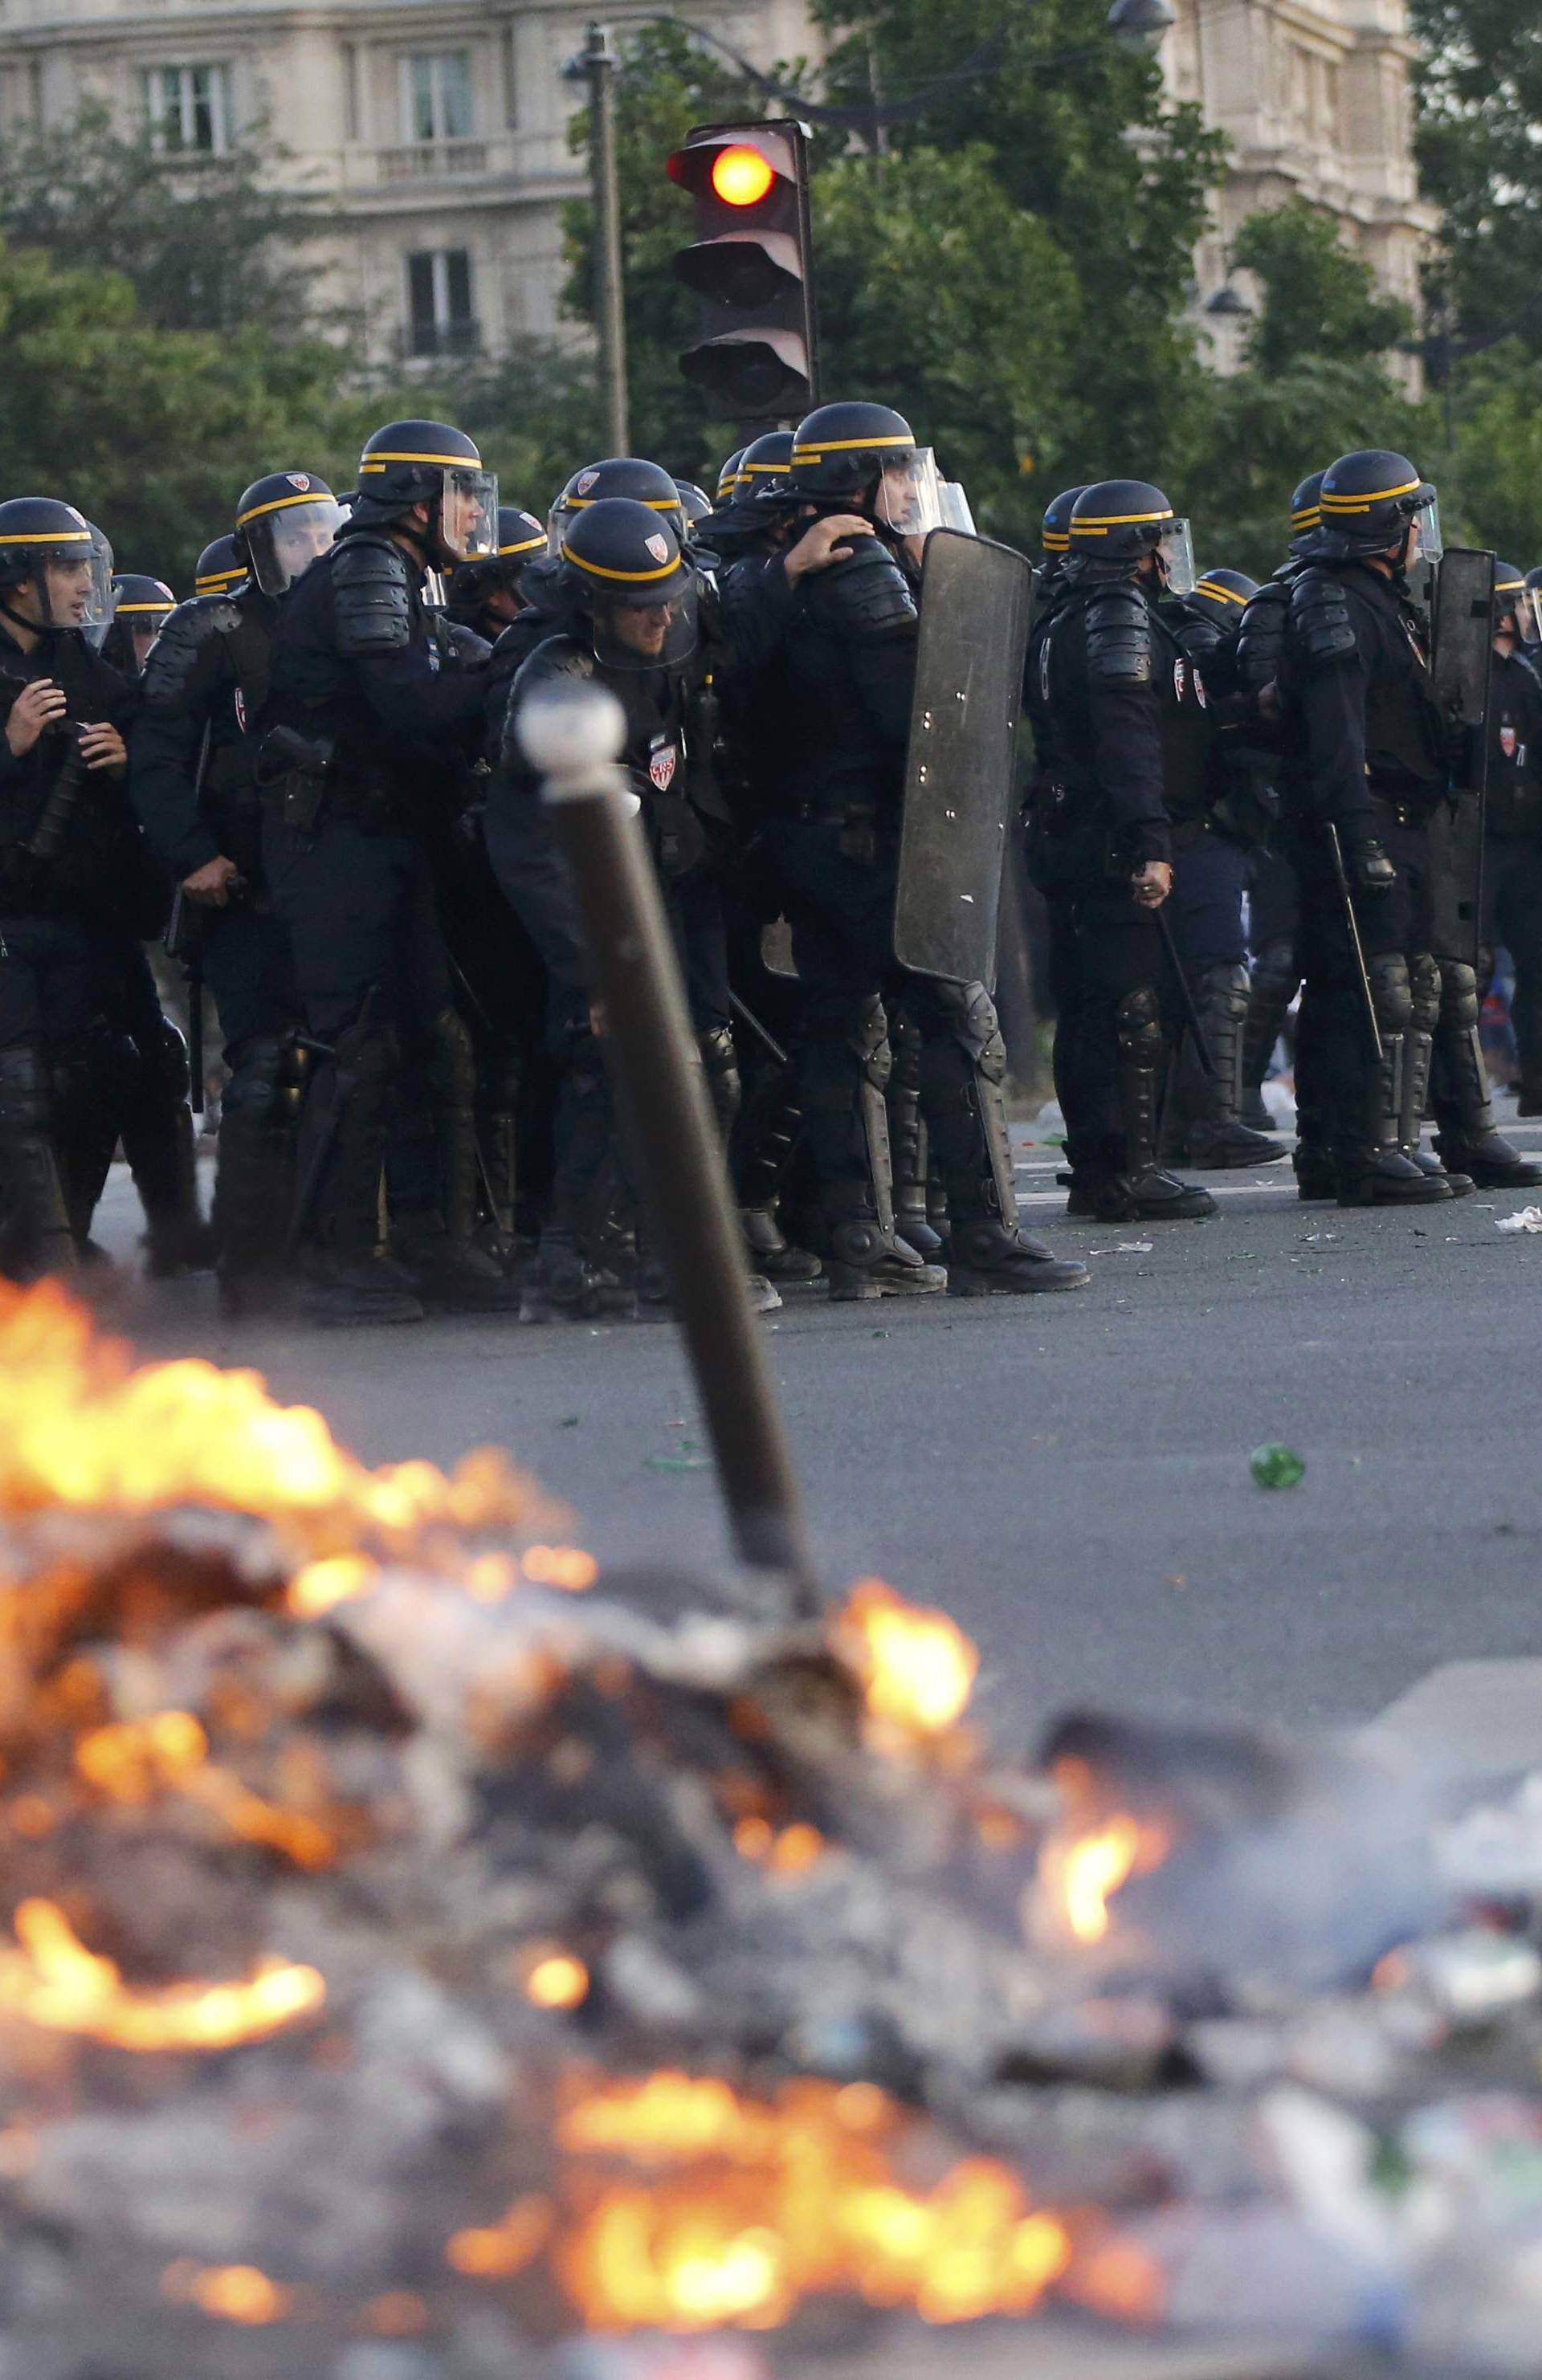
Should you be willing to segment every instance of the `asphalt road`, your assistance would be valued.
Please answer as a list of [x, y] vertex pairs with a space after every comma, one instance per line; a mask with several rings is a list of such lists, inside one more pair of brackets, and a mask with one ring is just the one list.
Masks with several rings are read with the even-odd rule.
[[[1367, 1718], [1441, 1661], [1542, 1652], [1542, 1237], [1496, 1229], [1528, 1196], [1492, 1194], [1403, 1215], [1299, 1205], [1287, 1166], [1213, 1179], [1222, 1211], [1212, 1222], [1122, 1230], [1067, 1223], [1052, 1178], [1057, 1149], [1026, 1142], [1020, 1180], [1029, 1218], [1058, 1251], [1092, 1257], [1094, 1286], [1073, 1296], [828, 1306], [820, 1291], [793, 1293], [767, 1328], [822, 1558], [832, 1586], [875, 1570], [914, 1598], [945, 1603], [983, 1646], [979, 1706], [1002, 1739], [1021, 1742], [1056, 1707], [1087, 1702], [1333, 1725]], [[703, 1442], [682, 1356], [670, 1327], [533, 1328], [481, 1318], [402, 1330], [327, 1333], [222, 1323], [206, 1281], [129, 1293], [121, 1318], [147, 1354], [197, 1353], [261, 1367], [280, 1397], [321, 1405], [337, 1435], [370, 1462], [422, 1454], [442, 1462], [494, 1440], [573, 1508], [578, 1536], [607, 1562], [665, 1557], [713, 1568], [726, 1556], [711, 1470], [655, 1468]], [[1269, 1440], [1288, 1442], [1306, 1459], [1299, 1486], [1267, 1493], [1252, 1482], [1249, 1451]], [[132, 1248], [136, 1210], [120, 1166], [107, 1197], [102, 1235], [118, 1254]], [[1542, 1125], [1512, 1135], [1542, 1156]]]

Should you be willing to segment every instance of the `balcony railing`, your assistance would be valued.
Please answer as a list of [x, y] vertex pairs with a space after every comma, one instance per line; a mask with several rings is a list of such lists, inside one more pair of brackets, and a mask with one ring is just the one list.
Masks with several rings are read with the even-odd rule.
[[482, 175], [488, 170], [488, 142], [471, 138], [425, 141], [381, 149], [375, 152], [379, 179], [384, 182], [407, 182]]

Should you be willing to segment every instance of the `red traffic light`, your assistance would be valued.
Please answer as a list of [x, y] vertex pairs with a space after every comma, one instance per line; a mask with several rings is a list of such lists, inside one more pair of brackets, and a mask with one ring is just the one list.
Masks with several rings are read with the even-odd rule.
[[712, 161], [710, 182], [716, 195], [726, 203], [737, 208], [758, 205], [772, 188], [777, 177], [771, 161], [758, 149], [740, 144], [719, 149]]

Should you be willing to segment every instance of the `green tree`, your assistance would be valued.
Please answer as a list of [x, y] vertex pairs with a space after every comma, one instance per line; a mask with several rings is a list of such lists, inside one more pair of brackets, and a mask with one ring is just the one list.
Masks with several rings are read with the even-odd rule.
[[1542, 352], [1542, 16], [1524, 0], [1413, 0], [1411, 22], [1424, 52], [1415, 76], [1416, 150], [1424, 191], [1443, 212], [1439, 249], [1429, 278], [1438, 321], [1453, 341], [1456, 360], [1470, 342], [1519, 336], [1534, 353]]
[[146, 318], [168, 330], [239, 330], [254, 326], [290, 339], [316, 327], [315, 272], [306, 250], [330, 226], [325, 207], [275, 188], [270, 176], [285, 153], [258, 140], [240, 143], [214, 157], [157, 154], [146, 136], [125, 138], [104, 108], [88, 107], [67, 127], [8, 131], [0, 147], [0, 234], [15, 248], [45, 248], [61, 266], [115, 270], [127, 280]]
[[229, 334], [164, 330], [140, 312], [128, 281], [115, 273], [59, 265], [43, 252], [0, 247], [0, 453], [5, 458], [4, 493], [53, 493], [76, 504], [106, 530], [122, 566], [153, 572], [186, 592], [198, 551], [230, 522], [238, 492], [257, 473], [303, 461], [349, 485], [368, 408], [342, 394], [340, 353], [323, 342], [277, 343], [258, 328]]
[[1537, 400], [1537, 358], [1527, 343], [1515, 338], [1473, 358], [1461, 373], [1452, 395], [1453, 439], [1451, 457], [1441, 469], [1442, 507], [1463, 534], [1526, 569], [1542, 559], [1542, 404]]
[[1390, 369], [1390, 352], [1412, 329], [1408, 310], [1378, 291], [1370, 266], [1342, 245], [1331, 218], [1304, 201], [1248, 217], [1233, 244], [1232, 261], [1257, 275], [1261, 301], [1245, 340], [1242, 370], [1209, 380], [1194, 419], [1196, 443], [1184, 479], [1172, 492], [1191, 504], [1201, 565], [1240, 567], [1259, 576], [1274, 568], [1284, 548], [1289, 494], [1301, 479], [1353, 447], [1374, 444], [1411, 448], [1434, 466], [1436, 437], [1429, 410], [1415, 406]]

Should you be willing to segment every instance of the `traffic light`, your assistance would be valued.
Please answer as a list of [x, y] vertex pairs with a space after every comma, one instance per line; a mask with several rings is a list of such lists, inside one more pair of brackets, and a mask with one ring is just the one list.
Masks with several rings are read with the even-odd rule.
[[682, 371], [744, 420], [796, 419], [817, 403], [817, 367], [807, 165], [807, 128], [795, 120], [720, 124], [696, 128], [668, 162], [669, 174], [696, 201], [697, 239], [674, 258], [674, 273], [702, 298], [701, 339], [679, 358]]

